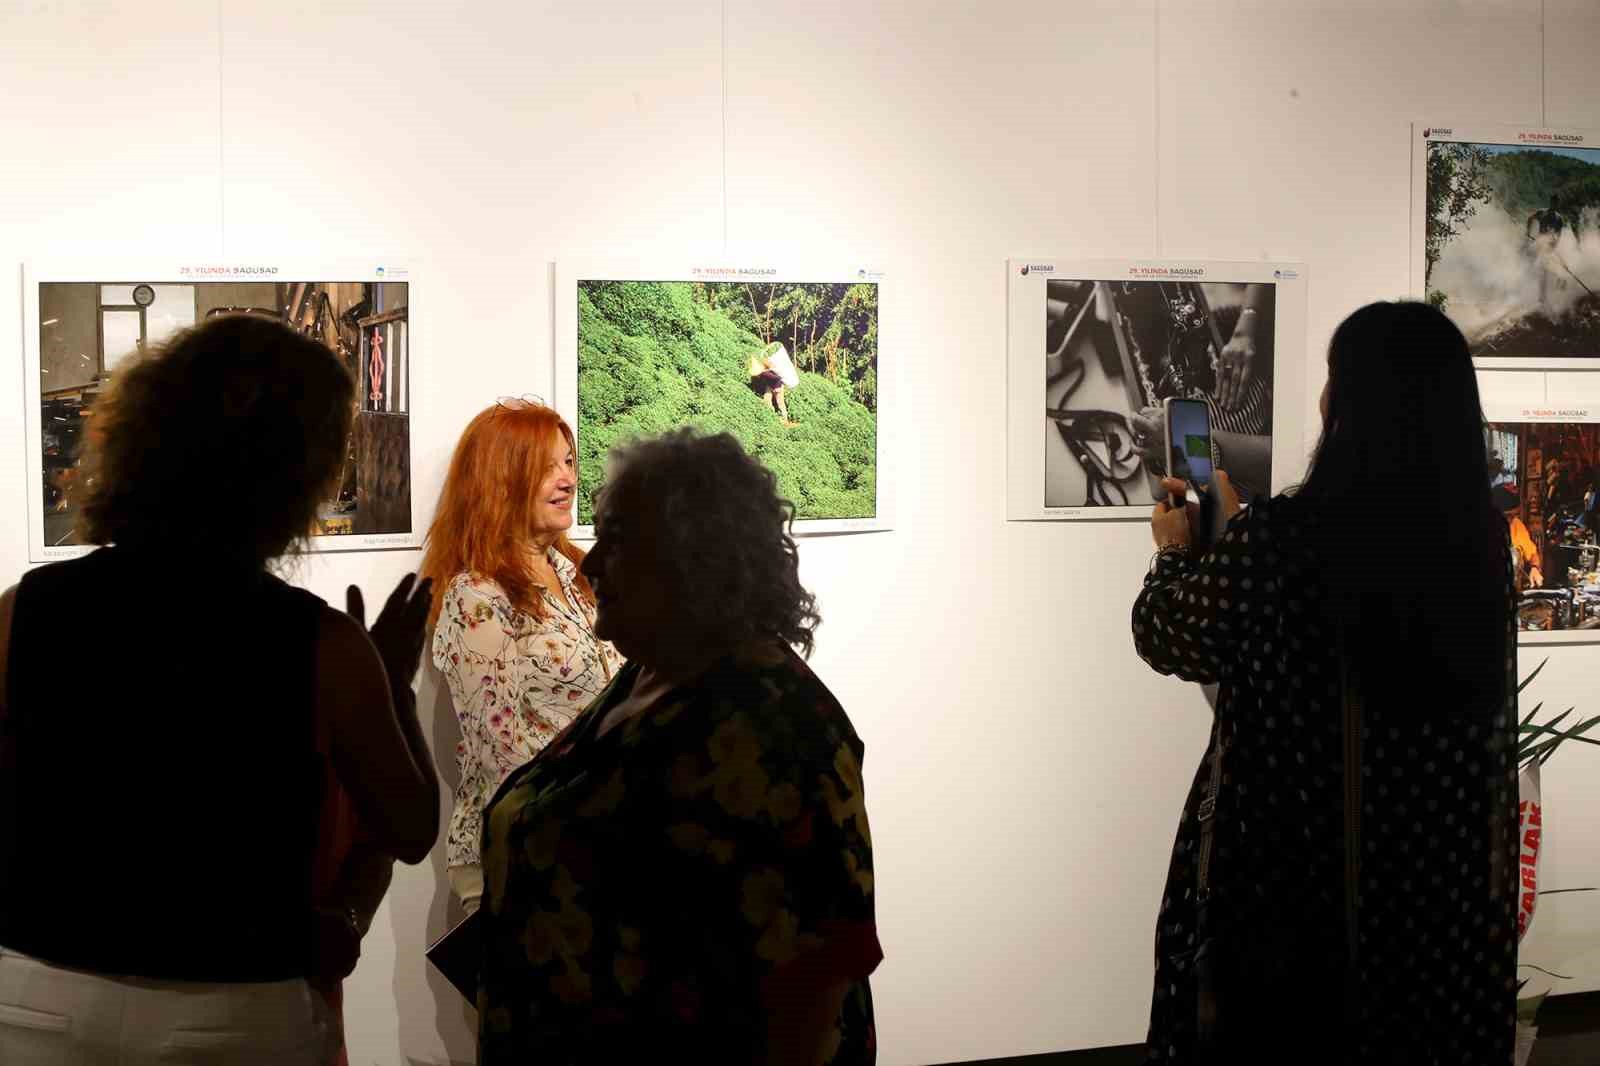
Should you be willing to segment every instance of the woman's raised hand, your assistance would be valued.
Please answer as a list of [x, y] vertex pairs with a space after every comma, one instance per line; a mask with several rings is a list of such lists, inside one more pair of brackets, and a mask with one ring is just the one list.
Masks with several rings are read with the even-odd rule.
[[[420, 663], [426, 625], [432, 602], [432, 579], [417, 581], [415, 573], [408, 573], [401, 578], [368, 633], [381, 658], [393, 690], [410, 687]], [[347, 588], [347, 613], [365, 628], [365, 610], [363, 596], [358, 586], [352, 585]]]

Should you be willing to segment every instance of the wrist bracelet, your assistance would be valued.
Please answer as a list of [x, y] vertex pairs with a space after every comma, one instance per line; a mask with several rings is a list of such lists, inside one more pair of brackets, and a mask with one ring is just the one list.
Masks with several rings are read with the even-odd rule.
[[1162, 558], [1169, 555], [1176, 555], [1182, 557], [1187, 557], [1188, 551], [1187, 547], [1176, 545], [1167, 545], [1159, 548], [1153, 556], [1148, 568], [1150, 573], [1153, 574]]

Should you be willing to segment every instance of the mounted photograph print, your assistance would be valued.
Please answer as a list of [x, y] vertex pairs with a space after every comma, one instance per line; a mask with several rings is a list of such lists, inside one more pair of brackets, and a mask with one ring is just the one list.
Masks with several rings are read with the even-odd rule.
[[[422, 539], [412, 502], [413, 376], [412, 272], [404, 265], [355, 265], [318, 264], [308, 268], [281, 266], [30, 264], [23, 269], [23, 301], [30, 561], [43, 562], [86, 552], [77, 527], [81, 449], [95, 406], [120, 366], [154, 351], [175, 334], [218, 315], [251, 314], [279, 320], [333, 350], [357, 383], [349, 450], [339, 488], [323, 505], [308, 541], [315, 551], [417, 547]], [[194, 485], [194, 523], [205, 525], [207, 495], [215, 486]]]
[[1486, 401], [1486, 437], [1491, 495], [1510, 526], [1515, 566], [1519, 644], [1600, 641], [1600, 408], [1539, 406], [1514, 407]]
[[[1163, 475], [1195, 476], [1214, 467], [1225, 470], [1245, 498], [1278, 490], [1301, 456], [1306, 269], [1299, 263], [1238, 263], [1194, 261], [1015, 259], [1008, 261], [1007, 516], [1013, 520], [1148, 517]], [[1169, 441], [1169, 414], [1184, 439]], [[1286, 462], [1276, 456], [1284, 446], [1293, 457]]]
[[1549, 366], [1600, 365], [1600, 131], [1492, 126], [1418, 125], [1414, 127], [1412, 214], [1412, 288], [1418, 296], [1443, 310], [1462, 330], [1479, 367], [1514, 367], [1536, 359]]
[[881, 331], [882, 274], [862, 269], [805, 269], [755, 265], [741, 267], [653, 266], [560, 262], [556, 274], [556, 406], [576, 432], [580, 479], [574, 536], [592, 536], [593, 503], [610, 449], [632, 438], [684, 426], [731, 433], [777, 477], [779, 494], [794, 505], [796, 534], [889, 529], [891, 479], [883, 442], [883, 419], [892, 397]]

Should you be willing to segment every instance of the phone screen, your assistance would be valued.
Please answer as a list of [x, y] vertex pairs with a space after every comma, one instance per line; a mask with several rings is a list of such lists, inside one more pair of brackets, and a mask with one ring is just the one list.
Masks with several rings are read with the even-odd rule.
[[1200, 401], [1175, 399], [1168, 402], [1169, 475], [1200, 486], [1208, 485], [1212, 475], [1212, 447], [1208, 405]]

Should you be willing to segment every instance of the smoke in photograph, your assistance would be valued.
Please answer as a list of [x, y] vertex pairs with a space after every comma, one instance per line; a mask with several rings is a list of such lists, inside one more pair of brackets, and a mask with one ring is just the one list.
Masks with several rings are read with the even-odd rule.
[[1435, 142], [1427, 145], [1425, 261], [1426, 299], [1443, 310], [1463, 330], [1476, 357], [1600, 357], [1600, 153], [1600, 149], [1535, 147], [1461, 142]]

